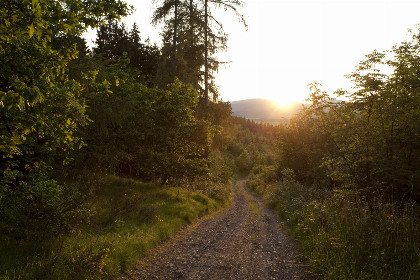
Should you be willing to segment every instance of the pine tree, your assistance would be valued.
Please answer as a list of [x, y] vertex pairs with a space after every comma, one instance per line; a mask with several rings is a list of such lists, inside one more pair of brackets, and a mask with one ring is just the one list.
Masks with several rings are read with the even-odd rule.
[[[192, 84], [195, 89], [201, 92], [205, 104], [209, 99], [209, 92], [212, 96], [212, 100], [218, 100], [217, 88], [214, 82], [214, 73], [217, 72], [220, 63], [216, 57], [217, 51], [225, 49], [228, 35], [224, 32], [222, 23], [213, 17], [207, 1], [194, 2], [193, 0], [164, 0], [154, 13], [153, 20], [154, 23], [164, 22], [162, 60], [159, 73], [162, 84], [171, 82], [176, 75], [183, 82]], [[213, 8], [222, 7], [227, 10], [231, 8], [244, 24], [243, 16], [238, 13], [237, 7], [243, 4], [239, 1], [212, 1]]]
[[134, 22], [132, 29], [128, 31], [123, 22], [120, 26], [115, 20], [101, 27], [97, 33], [96, 45], [93, 50], [95, 55], [101, 55], [107, 59], [115, 59], [123, 57], [125, 54], [130, 60], [130, 66], [139, 70], [142, 77], [149, 86], [154, 85], [155, 81], [158, 63], [160, 56], [160, 51], [156, 45], [152, 46], [149, 41], [142, 43], [141, 40], [140, 33], [136, 24]]

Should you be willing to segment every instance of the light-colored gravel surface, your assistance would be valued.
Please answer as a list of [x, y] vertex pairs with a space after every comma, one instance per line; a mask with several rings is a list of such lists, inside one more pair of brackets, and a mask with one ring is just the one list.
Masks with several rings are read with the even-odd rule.
[[222, 212], [201, 222], [170, 242], [159, 247], [152, 256], [147, 259], [144, 265], [127, 273], [122, 279], [219, 279], [310, 279], [309, 274], [305, 272], [306, 268], [296, 260], [296, 255], [293, 242], [280, 227], [278, 219], [272, 212], [265, 208], [261, 201], [246, 190], [244, 181], [234, 182], [233, 191], [233, 202], [231, 206]]

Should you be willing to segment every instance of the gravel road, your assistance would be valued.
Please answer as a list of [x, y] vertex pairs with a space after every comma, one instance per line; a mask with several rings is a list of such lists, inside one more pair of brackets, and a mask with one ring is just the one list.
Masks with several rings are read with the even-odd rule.
[[281, 228], [281, 224], [273, 213], [264, 207], [260, 200], [251, 194], [245, 187], [244, 181], [240, 181], [233, 184], [233, 202], [231, 206], [222, 212], [210, 218], [206, 219], [182, 233], [179, 237], [161, 246], [147, 259], [143, 265], [127, 273], [122, 279], [207, 279], [239, 279], [311, 279], [305, 267], [296, 260], [296, 255], [292, 241]]

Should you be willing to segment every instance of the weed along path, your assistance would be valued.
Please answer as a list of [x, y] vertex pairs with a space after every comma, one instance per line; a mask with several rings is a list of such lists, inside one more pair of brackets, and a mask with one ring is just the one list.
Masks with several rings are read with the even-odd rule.
[[152, 256], [147, 259], [143, 265], [125, 275], [122, 279], [218, 279], [311, 279], [305, 271], [307, 269], [296, 261], [296, 255], [292, 241], [280, 227], [280, 223], [274, 214], [265, 208], [259, 199], [250, 194], [244, 186], [244, 181], [240, 181], [233, 184], [233, 202], [231, 206], [222, 212], [193, 226], [177, 238], [159, 247]]

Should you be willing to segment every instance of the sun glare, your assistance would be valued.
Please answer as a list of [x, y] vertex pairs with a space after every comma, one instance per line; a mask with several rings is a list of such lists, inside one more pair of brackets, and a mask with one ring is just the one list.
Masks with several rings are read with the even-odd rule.
[[284, 96], [277, 96], [274, 98], [272, 98], [274, 105], [275, 103], [277, 107], [284, 109], [290, 107], [291, 104], [295, 102], [299, 102], [300, 101], [294, 99], [293, 96], [282, 95]]

